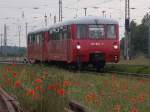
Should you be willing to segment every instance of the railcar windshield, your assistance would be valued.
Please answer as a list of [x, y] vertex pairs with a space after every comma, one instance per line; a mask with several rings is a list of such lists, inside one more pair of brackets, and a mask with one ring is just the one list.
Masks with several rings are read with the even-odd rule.
[[111, 39], [116, 38], [115, 25], [107, 25], [107, 38]]
[[85, 38], [94, 39], [107, 39], [105, 38], [109, 39], [113, 39], [117, 37], [116, 34], [116, 28], [114, 24], [106, 24], [104, 25], [100, 24], [102, 25], [98, 24], [93, 24], [89, 25], [77, 25], [77, 38], [80, 39], [87, 39]]
[[105, 33], [104, 26], [105, 25], [89, 25], [89, 29], [88, 27], [89, 31], [89, 38], [96, 39], [104, 38]]

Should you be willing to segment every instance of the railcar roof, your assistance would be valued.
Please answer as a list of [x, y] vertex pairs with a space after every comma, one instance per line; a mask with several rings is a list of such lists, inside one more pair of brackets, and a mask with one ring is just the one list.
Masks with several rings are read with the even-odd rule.
[[42, 28], [34, 31], [32, 31], [27, 34], [31, 34], [40, 33], [46, 31], [50, 30], [48, 29], [50, 28]]
[[76, 19], [69, 20], [59, 23], [57, 23], [51, 26], [50, 28], [56, 28], [56, 27], [68, 25], [73, 24], [118, 24], [118, 21], [117, 21], [113, 19], [109, 19], [95, 16], [83, 16], [85, 17], [81, 17]]
[[48, 28], [44, 29], [40, 29], [33, 32], [28, 33], [31, 34], [32, 34], [45, 31], [48, 31], [48, 29], [55, 28], [67, 25], [76, 24], [118, 24], [118, 21], [117, 21], [113, 19], [104, 18], [96, 16], [83, 16], [85, 17], [76, 18], [78, 19], [66, 20], [67, 21], [57, 23], [53, 25]]

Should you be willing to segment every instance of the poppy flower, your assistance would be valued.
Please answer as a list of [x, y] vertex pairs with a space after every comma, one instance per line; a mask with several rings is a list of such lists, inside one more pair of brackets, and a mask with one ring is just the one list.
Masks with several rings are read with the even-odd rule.
[[17, 73], [15, 71], [13, 74], [13, 77], [16, 77], [17, 75]]
[[9, 67], [5, 70], [8, 72], [12, 71], [11, 70], [11, 68]]
[[43, 82], [42, 79], [39, 78], [35, 80], [35, 83], [39, 84]]
[[35, 90], [39, 91], [43, 89], [42, 88], [41, 86], [37, 86], [36, 85]]
[[21, 82], [20, 81], [16, 81], [15, 83], [15, 87], [21, 87]]
[[48, 90], [56, 90], [57, 89], [55, 85], [48, 85]]
[[85, 100], [88, 102], [96, 102], [97, 100], [97, 98], [96, 93], [92, 92], [90, 93], [89, 93], [85, 96]]
[[15, 67], [16, 67], [16, 63], [13, 63], [12, 66]]
[[139, 82], [140, 84], [144, 84], [146, 82], [144, 81], [146, 80], [143, 79], [139, 80]]
[[104, 96], [104, 92], [102, 91], [100, 91], [99, 94], [100, 96]]
[[57, 92], [58, 95], [63, 96], [65, 95], [65, 90], [63, 89], [58, 89]]
[[139, 96], [139, 100], [142, 104], [144, 102], [145, 98], [144, 94], [140, 94]]
[[103, 83], [106, 87], [107, 86], [109, 85], [109, 80], [104, 80]]
[[71, 82], [68, 80], [64, 80], [63, 85], [66, 86], [71, 86]]
[[139, 112], [137, 108], [135, 107], [133, 107], [130, 112]]
[[35, 96], [35, 90], [31, 89], [30, 88], [27, 92], [27, 94], [31, 96]]

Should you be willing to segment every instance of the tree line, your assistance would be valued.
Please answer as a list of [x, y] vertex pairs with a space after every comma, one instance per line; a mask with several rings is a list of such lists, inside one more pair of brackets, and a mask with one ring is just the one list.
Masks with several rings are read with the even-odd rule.
[[[129, 44], [129, 55], [132, 59], [133, 58], [139, 54], [140, 53], [145, 54], [143, 55], [148, 56], [149, 52], [148, 52], [150, 42], [149, 44], [149, 29], [147, 23], [146, 25], [144, 20], [146, 19], [146, 16], [144, 16], [144, 17], [141, 24], [138, 25], [136, 22], [132, 21], [130, 23], [130, 31], [129, 35], [130, 33]], [[125, 38], [122, 38], [120, 42], [121, 53], [124, 54], [124, 51], [123, 53], [125, 46]]]

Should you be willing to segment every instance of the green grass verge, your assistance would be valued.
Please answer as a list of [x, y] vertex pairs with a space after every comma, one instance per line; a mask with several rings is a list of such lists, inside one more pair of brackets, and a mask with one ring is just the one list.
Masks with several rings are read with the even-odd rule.
[[[129, 77], [125, 76], [119, 76], [116, 74], [110, 74], [98, 73], [94, 74], [92, 73], [72, 72], [63, 69], [47, 66], [41, 65], [43, 66], [37, 65], [16, 65], [18, 66], [10, 65], [0, 65], [0, 83], [2, 87], [10, 93], [12, 93], [17, 96], [17, 97], [25, 111], [26, 112], [63, 112], [64, 106], [65, 108], [70, 100], [74, 100], [79, 102], [85, 106], [89, 112], [131, 112], [134, 110], [138, 110], [138, 112], [149, 112], [150, 108], [149, 103], [150, 105], [150, 79], [138, 78]], [[16, 83], [18, 80], [18, 86]]]

